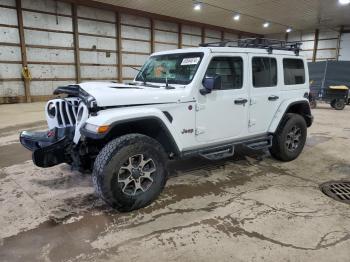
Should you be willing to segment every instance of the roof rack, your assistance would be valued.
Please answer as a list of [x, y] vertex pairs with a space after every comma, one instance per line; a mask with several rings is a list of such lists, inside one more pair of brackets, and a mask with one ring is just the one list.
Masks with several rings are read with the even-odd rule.
[[255, 48], [266, 49], [269, 54], [270, 54], [275, 50], [281, 50], [292, 51], [296, 54], [294, 55], [299, 55], [299, 53], [302, 49], [301, 48], [302, 43], [294, 41], [290, 42], [279, 40], [263, 38], [245, 38], [247, 39], [230, 40], [218, 42], [200, 44], [199, 46], [206, 47], [232, 47], [251, 48]]

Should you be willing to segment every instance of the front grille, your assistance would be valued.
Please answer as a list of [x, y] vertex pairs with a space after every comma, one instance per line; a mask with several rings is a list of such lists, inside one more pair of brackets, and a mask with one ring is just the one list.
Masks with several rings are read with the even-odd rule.
[[78, 109], [79, 101], [75, 99], [71, 99], [67, 98], [69, 99], [61, 99], [57, 100], [55, 104], [56, 106], [56, 116], [58, 125], [63, 127], [68, 126], [72, 126], [76, 124], [76, 120]]

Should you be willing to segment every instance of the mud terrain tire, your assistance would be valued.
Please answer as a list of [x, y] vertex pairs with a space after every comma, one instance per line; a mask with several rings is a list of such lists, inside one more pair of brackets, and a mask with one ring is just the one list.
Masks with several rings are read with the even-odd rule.
[[166, 169], [167, 158], [163, 148], [160, 143], [152, 138], [139, 134], [128, 134], [115, 139], [109, 142], [99, 153], [94, 164], [92, 177], [95, 190], [100, 197], [110, 206], [122, 212], [130, 211], [144, 207], [148, 205], [156, 199], [163, 189], [165, 185], [167, 176]]
[[269, 150], [272, 156], [277, 159], [286, 162], [291, 161], [297, 158], [302, 151], [306, 141], [307, 133], [307, 127], [305, 119], [301, 115], [289, 113], [283, 119], [281, 124], [278, 129], [274, 135], [273, 139], [272, 146]]

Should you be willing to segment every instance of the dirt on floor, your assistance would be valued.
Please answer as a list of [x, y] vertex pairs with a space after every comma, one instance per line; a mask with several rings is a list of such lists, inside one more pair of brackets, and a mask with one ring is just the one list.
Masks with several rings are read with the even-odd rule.
[[[31, 106], [28, 115], [25, 106], [21, 106], [23, 115], [17, 123], [15, 119], [0, 129], [0, 261], [203, 261], [350, 261], [350, 206], [326, 197], [318, 188], [321, 183], [332, 180], [350, 180], [350, 106], [343, 111], [335, 111], [325, 104], [313, 111], [315, 122], [309, 130], [307, 144], [301, 156], [293, 162], [284, 163], [273, 160], [267, 152], [256, 152], [242, 151], [233, 158], [221, 161], [209, 162], [199, 158], [169, 163], [170, 177], [163, 193], [153, 204], [140, 210], [128, 213], [119, 213], [106, 206], [94, 193], [90, 175], [71, 171], [69, 166], [62, 165], [46, 169], [36, 168], [31, 161], [31, 154], [18, 144], [18, 132], [23, 129], [45, 129], [41, 111], [43, 105]], [[7, 106], [0, 106], [0, 112], [11, 112]]]

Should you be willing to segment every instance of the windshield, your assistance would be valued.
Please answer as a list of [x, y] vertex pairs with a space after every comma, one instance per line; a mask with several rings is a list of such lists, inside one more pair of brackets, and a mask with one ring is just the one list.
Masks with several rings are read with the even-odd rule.
[[148, 59], [135, 79], [137, 81], [148, 82], [163, 83], [167, 82], [171, 84], [189, 84], [192, 80], [201, 62], [204, 53], [197, 53], [182, 53], [153, 56]]

